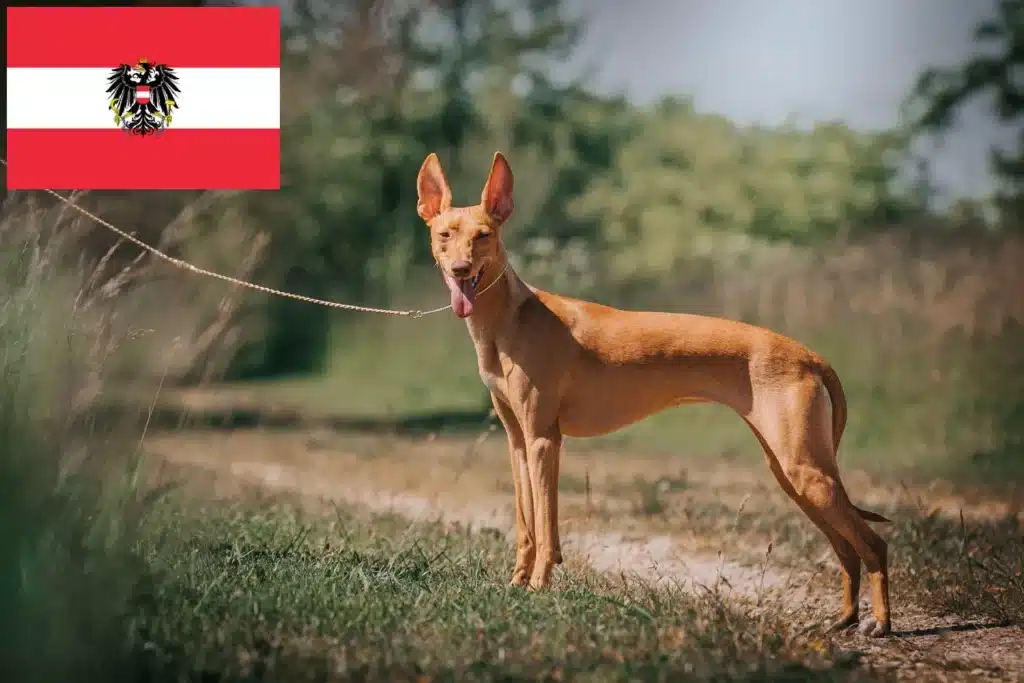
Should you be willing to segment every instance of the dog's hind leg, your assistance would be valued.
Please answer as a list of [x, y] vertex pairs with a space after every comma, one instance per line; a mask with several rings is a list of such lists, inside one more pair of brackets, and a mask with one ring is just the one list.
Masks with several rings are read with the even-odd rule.
[[840, 485], [822, 476], [820, 472], [798, 467], [787, 471], [787, 476], [817, 510], [827, 523], [851, 544], [867, 568], [872, 597], [873, 624], [869, 621], [862, 625], [862, 632], [873, 637], [888, 635], [891, 631], [887, 543], [865, 522]]
[[[839, 477], [831, 432], [830, 405], [828, 394], [816, 379], [809, 377], [783, 390], [764, 392], [756, 402], [756, 410], [748, 417], [776, 457], [779, 470], [795, 495], [794, 499], [817, 526], [828, 526], [828, 538], [839, 537], [854, 550], [867, 569], [871, 586], [874, 624], [865, 624], [872, 636], [882, 636], [891, 632], [889, 593], [887, 543], [865, 521], [850, 500]], [[844, 604], [844, 614], [838, 625], [856, 613], [856, 596], [851, 594], [858, 583], [854, 575], [848, 548], [841, 543], [833, 543], [840, 561], [844, 566], [844, 601], [848, 581], [853, 604]]]
[[758, 430], [748, 420], [748, 424], [762, 446], [770, 469], [784, 492], [793, 500], [816, 527], [826, 536], [838, 559], [842, 575], [843, 595], [843, 604], [841, 616], [826, 629], [831, 632], [842, 630], [859, 623], [859, 598], [861, 583], [861, 560], [854, 547], [832, 528], [805, 499], [799, 496], [781, 469], [777, 457]]

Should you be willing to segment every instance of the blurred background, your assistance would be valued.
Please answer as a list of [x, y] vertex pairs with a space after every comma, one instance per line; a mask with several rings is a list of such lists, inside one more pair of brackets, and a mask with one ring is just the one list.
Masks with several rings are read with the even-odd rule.
[[[769, 327], [813, 347], [835, 366], [847, 391], [850, 415], [841, 461], [886, 483], [945, 481], [1019, 501], [1024, 472], [1024, 151], [1024, 4], [1019, 0], [777, 0], [589, 2], [578, 0], [298, 0], [282, 7], [282, 190], [262, 193], [79, 193], [72, 200], [174, 256], [208, 269], [298, 294], [369, 306], [426, 310], [448, 300], [430, 256], [427, 230], [416, 214], [415, 174], [427, 153], [438, 152], [459, 205], [476, 203], [495, 149], [507, 154], [516, 176], [516, 212], [503, 234], [517, 273], [536, 287], [617, 306], [718, 315]], [[77, 525], [46, 515], [68, 467], [91, 453], [139, 453], [139, 430], [112, 430], [112, 415], [129, 414], [151, 429], [264, 424], [471, 440], [497, 429], [464, 325], [448, 312], [417, 319], [338, 311], [256, 293], [175, 269], [146, 255], [41, 193], [5, 193], [0, 243], [3, 255], [3, 475], [1, 520], [6, 537], [67, 548], [125, 534], [128, 506], [86, 496]], [[723, 408], [704, 406], [665, 413], [607, 438], [568, 443], [569, 453], [611, 449], [628, 465], [630, 454], [758, 464], [760, 453], [743, 423]], [[0, 614], [17, 615], [13, 605], [66, 618], [63, 606], [85, 594], [128, 595], [125, 584], [62, 577], [29, 593], [3, 592]], [[53, 553], [31, 551], [2, 566], [7, 578], [19, 576], [26, 558], [54, 567]], [[116, 510], [99, 532], [94, 510]], [[39, 462], [62, 463], [41, 473]]]
[[[444, 303], [445, 291], [432, 267], [427, 234], [415, 211], [415, 173], [426, 154], [437, 151], [452, 182], [456, 203], [475, 203], [495, 149], [507, 153], [517, 177], [517, 211], [505, 235], [517, 272], [535, 286], [614, 305], [714, 314], [768, 326], [819, 349], [839, 370], [853, 406], [845, 450], [859, 465], [923, 465], [936, 470], [1017, 464], [1024, 426], [1021, 274], [1021, 2], [1014, 2], [752, 2], [602, 3], [496, 0], [293, 2], [283, 8], [282, 191], [241, 194], [92, 194], [78, 201], [195, 264], [305, 295], [373, 306], [428, 309]], [[416, 320], [332, 310], [230, 288], [141, 259], [123, 245], [108, 258], [107, 269], [146, 267], [136, 298], [151, 301], [158, 286], [162, 305], [131, 321], [155, 340], [176, 340], [158, 360], [124, 357], [126, 377], [146, 372], [178, 385], [214, 378], [238, 382], [219, 399], [440, 429], [478, 428], [490, 408], [463, 325], [447, 314]], [[611, 438], [647, 449], [750, 450], [745, 428], [722, 409], [673, 411]], [[114, 242], [106, 230], [90, 229], [81, 235], [86, 258], [100, 259]]]

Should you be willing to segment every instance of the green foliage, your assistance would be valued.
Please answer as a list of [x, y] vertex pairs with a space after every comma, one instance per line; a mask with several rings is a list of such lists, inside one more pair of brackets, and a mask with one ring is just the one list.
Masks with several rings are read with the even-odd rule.
[[1019, 215], [1024, 197], [1024, 83], [1024, 0], [1000, 0], [993, 16], [982, 21], [975, 27], [973, 35], [978, 52], [963, 64], [953, 68], [930, 69], [921, 74], [915, 86], [911, 101], [919, 110], [915, 115], [917, 128], [928, 131], [944, 130], [951, 125], [959, 108], [968, 101], [987, 94], [992, 96], [992, 111], [997, 121], [1019, 128], [1017, 149], [1007, 151], [992, 149], [993, 170], [1003, 183], [996, 201], [1007, 218], [1006, 229], [1020, 229]]
[[649, 111], [635, 113], [631, 137], [617, 149], [612, 171], [596, 178], [573, 206], [574, 215], [595, 221], [606, 244], [616, 249], [611, 268], [620, 277], [669, 272], [681, 259], [708, 253], [710, 244], [724, 236], [734, 236], [748, 243], [751, 239], [811, 243], [833, 239], [841, 232], [858, 232], [881, 216], [890, 217], [902, 208], [889, 187], [894, 174], [889, 159], [902, 148], [902, 139], [890, 134], [859, 134], [840, 124], [821, 124], [806, 132], [789, 125], [779, 129], [739, 128], [721, 116], [697, 113], [690, 103], [668, 98]]
[[[543, 60], [552, 58], [575, 38], [573, 26], [562, 19], [558, 5], [529, 11], [525, 25], [517, 19], [525, 8], [492, 2], [467, 4], [453, 3], [429, 12], [417, 4], [389, 13], [381, 50], [387, 53], [396, 66], [379, 65], [380, 51], [365, 55], [342, 55], [323, 27], [331, 24], [353, 39], [367, 30], [349, 6], [324, 7], [301, 3], [286, 30], [285, 71], [292, 77], [284, 101], [282, 192], [249, 198], [250, 216], [272, 236], [274, 257], [266, 262], [260, 280], [308, 295], [383, 304], [406, 279], [411, 265], [428, 261], [427, 233], [415, 211], [415, 172], [429, 151], [440, 151], [455, 189], [465, 191], [469, 177], [477, 194], [482, 183], [479, 170], [462, 173], [462, 158], [482, 159], [479, 149], [514, 146], [505, 127], [523, 101], [513, 91], [516, 79], [526, 73], [543, 88]], [[268, 303], [267, 328], [235, 363], [236, 374], [273, 373], [316, 370], [322, 365], [327, 326], [325, 312], [291, 302]], [[519, 206], [521, 215], [529, 212], [528, 183]], [[354, 69], [370, 74], [354, 81]], [[345, 58], [358, 61], [344, 70]]]

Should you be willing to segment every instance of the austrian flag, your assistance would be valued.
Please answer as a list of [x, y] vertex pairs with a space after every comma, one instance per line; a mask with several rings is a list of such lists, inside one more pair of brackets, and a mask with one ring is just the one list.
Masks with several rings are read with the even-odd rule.
[[104, 190], [268, 189], [280, 188], [280, 10], [275, 7], [8, 7], [7, 12], [7, 185], [9, 189]]

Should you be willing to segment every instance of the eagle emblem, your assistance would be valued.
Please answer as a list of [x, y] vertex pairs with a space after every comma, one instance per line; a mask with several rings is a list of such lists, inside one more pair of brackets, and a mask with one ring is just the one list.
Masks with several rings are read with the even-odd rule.
[[143, 136], [160, 133], [172, 123], [172, 110], [178, 108], [177, 97], [180, 92], [177, 76], [172, 68], [162, 64], [153, 64], [141, 58], [135, 65], [122, 64], [111, 70], [107, 90], [109, 109], [114, 113], [114, 124], [129, 133]]

